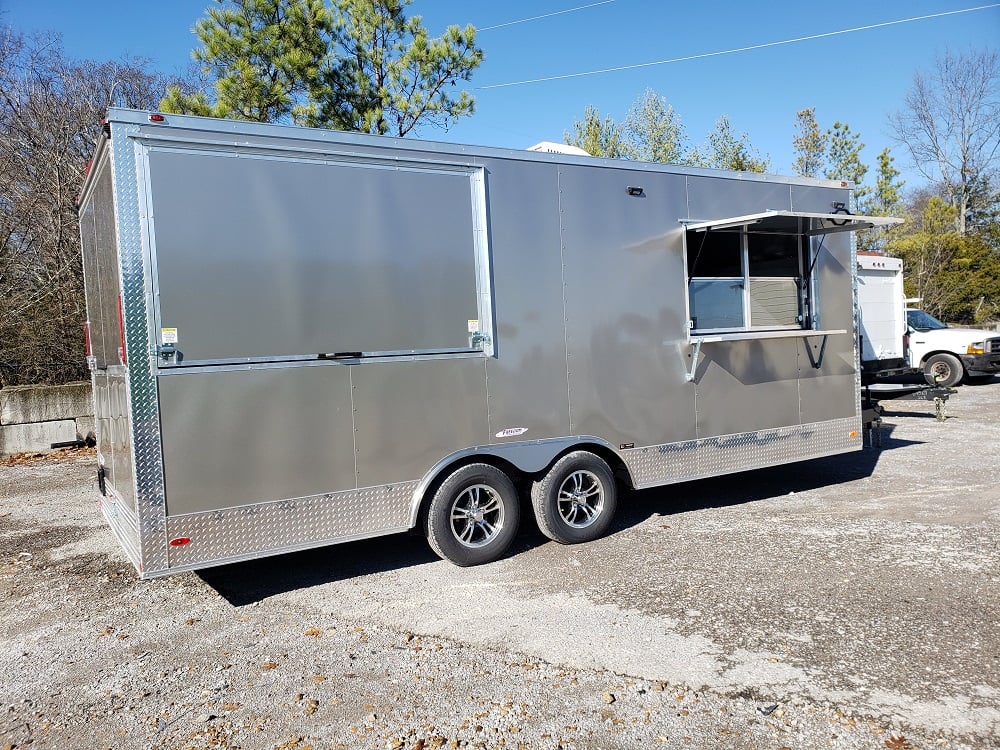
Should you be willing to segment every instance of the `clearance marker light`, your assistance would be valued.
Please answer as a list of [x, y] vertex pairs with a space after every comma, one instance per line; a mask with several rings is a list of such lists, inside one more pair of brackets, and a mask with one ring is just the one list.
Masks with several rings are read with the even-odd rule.
[[123, 366], [127, 364], [127, 356], [125, 344], [125, 336], [123, 316], [123, 308], [122, 295], [118, 294], [118, 320], [120, 333], [120, 337], [118, 353], [120, 362]]
[[191, 542], [190, 538], [186, 537], [177, 537], [169, 541], [169, 545], [173, 547], [179, 547], [187, 545]]
[[150, 122], [165, 122], [165, 117], [161, 114], [150, 114], [148, 118]]

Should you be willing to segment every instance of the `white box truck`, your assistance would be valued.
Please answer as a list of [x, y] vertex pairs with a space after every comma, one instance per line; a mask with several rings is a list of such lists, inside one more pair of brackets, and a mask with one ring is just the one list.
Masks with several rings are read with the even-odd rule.
[[871, 382], [878, 377], [910, 371], [907, 350], [907, 331], [902, 266], [902, 260], [871, 252], [859, 251], [857, 255], [858, 294], [862, 382]]
[[862, 251], [857, 253], [859, 323], [862, 381], [869, 384], [882, 377], [909, 372], [922, 372], [928, 384], [946, 387], [988, 379], [1000, 371], [1000, 333], [979, 329], [950, 327], [920, 309], [908, 309], [903, 286], [903, 260], [880, 254]]

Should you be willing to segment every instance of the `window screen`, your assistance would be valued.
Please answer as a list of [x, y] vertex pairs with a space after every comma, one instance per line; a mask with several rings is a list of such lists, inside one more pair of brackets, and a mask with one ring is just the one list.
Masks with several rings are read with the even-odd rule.
[[745, 226], [708, 231], [692, 231], [687, 233], [688, 298], [692, 329], [703, 331], [783, 328], [801, 326], [803, 318], [803, 246], [808, 246], [808, 241], [796, 232], [763, 230]]

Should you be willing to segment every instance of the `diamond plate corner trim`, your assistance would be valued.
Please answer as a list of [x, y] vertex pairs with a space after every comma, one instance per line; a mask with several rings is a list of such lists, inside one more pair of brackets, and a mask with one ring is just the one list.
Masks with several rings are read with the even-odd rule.
[[[857, 232], [849, 232], [849, 259], [851, 274], [853, 341], [854, 356], [853, 360], [856, 364], [861, 362], [860, 339], [859, 333], [860, 329], [860, 312], [858, 300], [858, 279]], [[861, 402], [861, 366], [855, 366], [855, 391], [856, 414], [862, 414]], [[854, 191], [850, 190], [850, 212], [854, 213], [856, 209]]]
[[791, 426], [625, 450], [621, 453], [637, 489], [760, 468], [852, 451], [862, 447], [860, 417], [850, 417], [811, 424]]
[[318, 546], [410, 528], [410, 503], [418, 482], [407, 482], [293, 499], [169, 517], [166, 520], [169, 539], [186, 538], [191, 541], [181, 546], [168, 547], [169, 565], [171, 569], [239, 561], [292, 550]]
[[131, 429], [131, 439], [141, 575], [167, 568], [165, 509], [161, 445], [156, 384], [151, 362], [150, 313], [147, 304], [152, 288], [145, 250], [144, 213], [145, 195], [139, 192], [145, 181], [140, 176], [137, 154], [139, 147], [132, 138], [140, 132], [138, 126], [111, 123], [111, 154], [120, 272], [128, 386], [127, 392]]
[[100, 498], [100, 506], [103, 514], [113, 533], [118, 540], [127, 557], [137, 571], [141, 572], [139, 543], [138, 520], [130, 507], [119, 498], [113, 495]]

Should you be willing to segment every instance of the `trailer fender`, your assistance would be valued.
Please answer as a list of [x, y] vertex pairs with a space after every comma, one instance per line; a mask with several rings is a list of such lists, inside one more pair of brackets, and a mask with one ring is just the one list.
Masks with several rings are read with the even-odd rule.
[[585, 449], [589, 446], [599, 447], [602, 452], [615, 456], [619, 464], [625, 465], [617, 450], [606, 441], [595, 436], [575, 436], [570, 437], [506, 443], [474, 447], [455, 452], [441, 459], [427, 472], [416, 486], [411, 500], [410, 517], [410, 529], [418, 525], [421, 508], [429, 490], [442, 475], [450, 473], [457, 466], [463, 463], [476, 462], [497, 463], [500, 468], [513, 467], [519, 474], [536, 475], [542, 473], [562, 455], [575, 449]]

